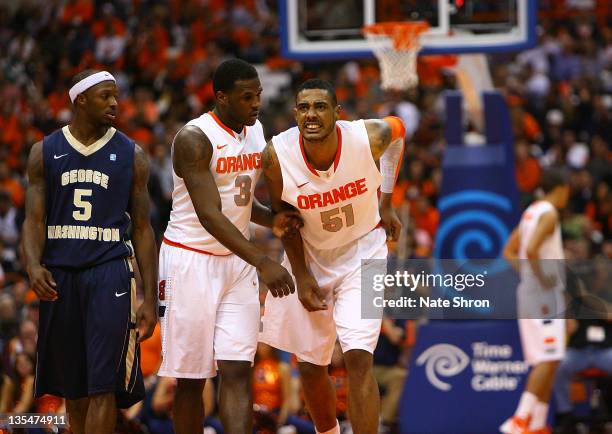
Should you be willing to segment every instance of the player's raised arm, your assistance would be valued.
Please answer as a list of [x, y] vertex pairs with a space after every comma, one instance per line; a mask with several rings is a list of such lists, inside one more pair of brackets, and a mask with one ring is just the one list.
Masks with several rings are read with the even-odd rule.
[[134, 245], [136, 258], [143, 281], [144, 291], [144, 301], [137, 311], [136, 323], [139, 328], [139, 341], [143, 341], [152, 335], [157, 321], [157, 298], [156, 294], [157, 272], [157, 250], [153, 230], [150, 223], [150, 201], [147, 186], [149, 175], [149, 161], [142, 149], [137, 144], [135, 148], [133, 180], [130, 198], [130, 214], [133, 226], [132, 240]]
[[365, 121], [372, 154], [375, 161], [379, 161], [380, 169], [383, 178], [381, 186], [380, 211], [381, 217], [381, 222], [387, 233], [388, 239], [395, 241], [399, 239], [401, 228], [401, 223], [394, 211], [391, 205], [391, 198], [394, 186], [400, 169], [404, 151], [404, 146], [406, 130], [400, 118], [392, 116], [388, 116], [381, 120], [374, 119]]
[[278, 264], [270, 259], [261, 251], [246, 239], [243, 235], [222, 212], [221, 200], [218, 189], [209, 167], [213, 152], [210, 140], [198, 127], [186, 126], [177, 135], [174, 141], [173, 164], [175, 173], [184, 180], [198, 218], [203, 227], [222, 244], [248, 263], [256, 267], [264, 281], [273, 292], [288, 293], [294, 288], [293, 280], [287, 271]]
[[38, 142], [32, 146], [27, 165], [28, 183], [26, 195], [26, 216], [23, 228], [23, 240], [26, 262], [26, 269], [33, 289], [41, 300], [52, 301], [57, 298], [56, 283], [51, 274], [41, 263], [42, 255], [46, 238], [45, 232], [46, 192], [44, 173], [43, 154], [43, 142]]
[[[293, 275], [295, 276], [298, 289], [298, 295], [300, 300], [306, 309], [310, 311], [323, 310], [327, 309], [327, 306], [316, 281], [310, 272], [306, 264], [303, 246], [303, 240], [298, 230], [296, 232], [282, 237], [283, 245], [291, 264]], [[272, 143], [269, 141], [262, 154], [262, 161], [264, 178], [266, 182], [272, 203], [272, 207], [275, 212], [279, 212], [290, 210], [290, 206], [282, 200], [283, 182], [281, 169]]]

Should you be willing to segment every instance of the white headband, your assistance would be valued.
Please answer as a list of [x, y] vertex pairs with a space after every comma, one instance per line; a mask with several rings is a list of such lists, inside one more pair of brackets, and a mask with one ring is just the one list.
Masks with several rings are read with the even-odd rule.
[[84, 92], [88, 89], [104, 81], [111, 81], [116, 82], [116, 81], [113, 75], [106, 71], [103, 71], [96, 73], [89, 76], [76, 83], [69, 91], [69, 95], [72, 103], [78, 95]]

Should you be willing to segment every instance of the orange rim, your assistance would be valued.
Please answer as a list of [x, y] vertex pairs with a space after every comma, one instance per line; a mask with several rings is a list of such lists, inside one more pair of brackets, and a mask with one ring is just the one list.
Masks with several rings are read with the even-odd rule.
[[386, 36], [392, 39], [396, 50], [404, 50], [413, 48], [419, 45], [419, 36], [430, 28], [430, 25], [424, 21], [416, 21], [412, 22], [386, 22], [376, 23], [363, 27], [363, 33], [380, 36]]

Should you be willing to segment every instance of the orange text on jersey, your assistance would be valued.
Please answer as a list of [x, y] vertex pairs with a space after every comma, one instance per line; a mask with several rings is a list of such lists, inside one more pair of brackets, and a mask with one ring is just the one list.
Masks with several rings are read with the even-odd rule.
[[250, 154], [244, 154], [236, 156], [220, 157], [218, 158], [216, 166], [216, 172], [220, 174], [243, 171], [246, 170], [261, 169], [261, 153], [252, 153]]
[[361, 195], [368, 191], [367, 187], [365, 184], [365, 178], [361, 178], [361, 179], [348, 183], [338, 188], [334, 188], [331, 190], [326, 192], [307, 195], [299, 195], [297, 199], [298, 208], [303, 209], [320, 208], [335, 204], [345, 200], [350, 199], [356, 196]]

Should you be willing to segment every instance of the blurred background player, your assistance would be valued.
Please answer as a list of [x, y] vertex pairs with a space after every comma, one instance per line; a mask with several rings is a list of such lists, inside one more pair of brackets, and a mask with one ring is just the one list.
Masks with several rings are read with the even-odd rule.
[[[254, 189], [261, 172], [261, 153], [265, 145], [262, 126], [258, 119], [262, 88], [256, 71], [249, 63], [233, 58], [221, 64], [215, 72], [213, 83], [217, 103], [213, 110], [189, 122], [176, 136], [173, 143], [174, 192], [172, 210], [160, 254], [159, 297], [161, 309], [163, 359], [158, 375], [178, 378], [173, 418], [177, 434], [198, 433], [202, 428], [203, 415], [202, 394], [205, 379], [215, 377], [218, 365], [221, 377], [219, 396], [220, 417], [226, 431], [233, 433], [250, 433], [252, 424], [251, 366], [256, 352], [260, 318], [257, 272], [274, 295], [286, 295], [295, 289], [289, 273], [249, 241], [249, 221], [272, 228], [273, 218], [271, 211], [254, 199]], [[284, 217], [279, 215], [276, 222]]]
[[511, 261], [519, 261], [521, 281], [517, 290], [519, 327], [524, 356], [532, 368], [514, 416], [501, 427], [502, 433], [519, 434], [527, 433], [540, 434], [550, 432], [546, 425], [550, 399], [552, 392], [557, 367], [565, 355], [566, 343], [566, 320], [561, 316], [565, 311], [564, 288], [565, 283], [562, 271], [564, 266], [564, 256], [559, 219], [559, 211], [564, 209], [567, 204], [569, 196], [569, 186], [561, 174], [552, 171], [543, 174], [540, 185], [545, 195], [530, 205], [523, 213], [518, 227], [513, 231], [504, 249], [504, 256]]
[[[394, 117], [378, 120], [339, 121], [340, 110], [333, 85], [321, 79], [310, 79], [301, 84], [297, 91], [294, 113], [297, 126], [273, 138], [264, 151], [264, 174], [275, 210], [297, 209], [305, 222], [300, 234], [283, 238], [287, 263], [295, 277], [298, 293], [281, 300], [267, 296], [263, 322], [262, 341], [281, 349], [296, 354], [308, 409], [318, 432], [340, 432], [336, 417], [335, 392], [327, 372], [337, 335], [343, 351], [349, 379], [349, 411], [353, 430], [358, 433], [376, 433], [378, 426], [380, 399], [372, 368], [372, 356], [380, 331], [381, 319], [362, 319], [361, 314], [361, 259], [379, 259], [369, 264], [384, 274], [387, 252], [385, 230], [378, 226], [382, 223], [388, 230], [390, 239], [398, 239], [401, 225], [389, 202], [403, 149], [405, 132], [402, 122]], [[382, 190], [379, 212], [378, 187]]]
[[[149, 165], [147, 157], [133, 141], [112, 126], [117, 114], [117, 88], [114, 77], [106, 71], [86, 70], [76, 75], [69, 93], [74, 109], [74, 117], [70, 124], [46, 137], [32, 147], [28, 164], [29, 183], [26, 198], [26, 219], [24, 225], [24, 245], [28, 273], [34, 290], [41, 300], [37, 353], [36, 395], [51, 394], [65, 397], [72, 430], [76, 433], [113, 433], [116, 419], [116, 407], [126, 408], [142, 399], [144, 390], [140, 369], [138, 342], [151, 336], [157, 320], [157, 308], [155, 296], [156, 246], [149, 218], [149, 196], [147, 188]], [[136, 313], [136, 287], [131, 258], [135, 254], [143, 280], [146, 299]], [[130, 223], [132, 227], [133, 249], [126, 232]]]

